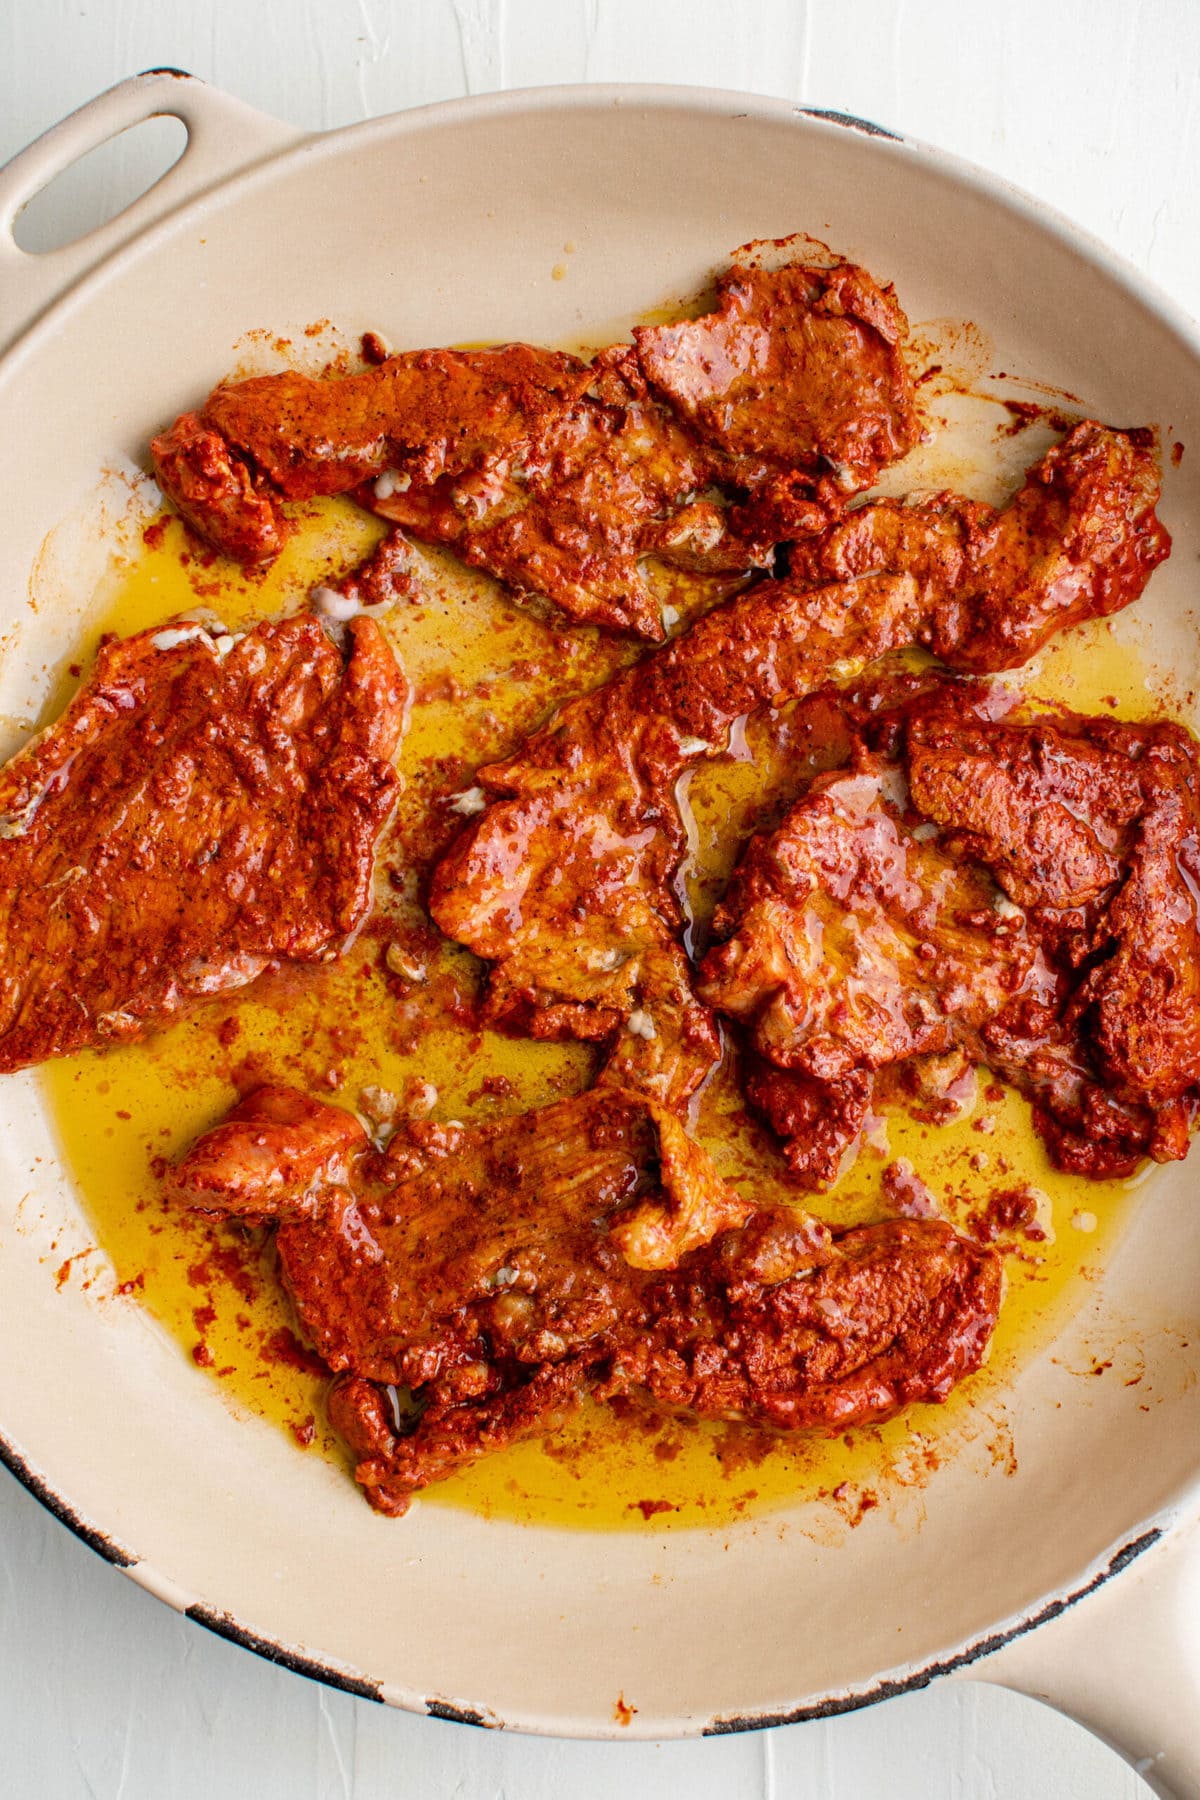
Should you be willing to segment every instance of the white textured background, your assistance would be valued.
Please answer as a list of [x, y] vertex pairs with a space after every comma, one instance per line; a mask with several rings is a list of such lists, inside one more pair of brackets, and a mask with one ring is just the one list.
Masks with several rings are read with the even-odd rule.
[[[149, 66], [180, 66], [301, 127], [323, 129], [465, 93], [577, 80], [678, 82], [765, 92], [857, 114], [969, 157], [1050, 201], [1126, 255], [1192, 311], [1200, 311], [1200, 8], [1195, 0], [954, 0], [329, 0], [0, 0], [0, 162], [107, 85]], [[845, 1719], [747, 1737], [659, 1747], [519, 1741], [393, 1713], [277, 1671], [173, 1616], [68, 1536], [15, 1483], [0, 1475], [0, 1798], [90, 1796], [128, 1800], [208, 1800], [215, 1795], [491, 1800], [719, 1800], [1131, 1800], [1145, 1788], [1126, 1764], [1042, 1707], [1001, 1689], [955, 1683]], [[1200, 1800], [1200, 1533], [1179, 1548], [1156, 1551], [1116, 1586], [992, 1663], [996, 1674], [1055, 1696], [1120, 1740], [1159, 1789]], [[29, 211], [23, 233], [28, 248], [44, 247], [115, 209], [171, 155], [170, 128], [151, 125], [94, 158]], [[1173, 1683], [1169, 1711], [1139, 1702], [1148, 1675], [1140, 1644], [1160, 1648]], [[1141, 1608], [1141, 1636], [1123, 1618]]]

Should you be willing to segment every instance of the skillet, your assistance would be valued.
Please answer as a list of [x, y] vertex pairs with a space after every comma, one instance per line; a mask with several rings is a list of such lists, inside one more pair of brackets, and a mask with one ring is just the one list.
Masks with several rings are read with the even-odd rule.
[[[1200, 1260], [1187, 1164], [1146, 1179], [1122, 1242], [1070, 1325], [1013, 1379], [991, 1423], [1013, 1455], [996, 1459], [983, 1437], [907, 1500], [839, 1533], [806, 1504], [713, 1531], [605, 1536], [509, 1524], [427, 1505], [398, 1526], [371, 1514], [338, 1470], [297, 1454], [273, 1428], [237, 1417], [138, 1306], [55, 1285], [54, 1268], [91, 1240], [33, 1074], [0, 1088], [0, 1337], [7, 1377], [0, 1421], [8, 1464], [99, 1549], [160, 1597], [277, 1659], [393, 1704], [530, 1731], [654, 1738], [813, 1716], [913, 1685], [1015, 1632], [1127, 1560], [1194, 1503], [1200, 1457], [1200, 1388], [1192, 1330]], [[0, 549], [0, 715], [36, 717], [60, 663], [79, 639], [104, 554], [99, 524], [70, 540], [74, 584], [45, 606], [43, 541], [68, 514], [103, 522], [93, 497], [99, 470], [142, 462], [150, 433], [207, 390], [249, 325], [287, 334], [327, 316], [349, 333], [383, 324], [395, 344], [614, 335], [653, 298], [695, 291], [734, 243], [806, 228], [895, 284], [912, 319], [970, 318], [990, 342], [990, 369], [1031, 371], [1114, 423], [1158, 422], [1168, 444], [1200, 442], [1200, 347], [1193, 327], [1099, 247], [1019, 195], [942, 155], [776, 101], [662, 89], [548, 90], [438, 106], [309, 141], [186, 79], [162, 72], [125, 85], [51, 134], [0, 177], [0, 419], [6, 529]], [[67, 251], [27, 259], [8, 241], [13, 214], [44, 179], [94, 141], [157, 111], [182, 116], [191, 140], [179, 167], [123, 217]], [[1163, 512], [1176, 548], [1138, 608], [1139, 651], [1184, 697], [1200, 680], [1190, 574], [1200, 550], [1200, 499], [1194, 462], [1167, 463]], [[1107, 1361], [1113, 1380], [1080, 1375]]]

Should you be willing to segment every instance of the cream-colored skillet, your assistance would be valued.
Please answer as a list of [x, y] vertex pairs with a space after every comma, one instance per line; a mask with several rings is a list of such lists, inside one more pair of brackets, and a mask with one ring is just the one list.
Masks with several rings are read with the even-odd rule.
[[[318, 318], [385, 330], [396, 345], [524, 338], [549, 344], [618, 330], [659, 297], [694, 292], [735, 243], [806, 229], [895, 283], [911, 319], [972, 319], [989, 342], [990, 370], [1034, 374], [1114, 424], [1156, 423], [1194, 453], [1166, 466], [1163, 509], [1176, 549], [1138, 608], [1140, 654], [1185, 696], [1200, 680], [1193, 574], [1200, 551], [1200, 339], [1190, 324], [1103, 251], [1030, 201], [941, 154], [778, 101], [669, 89], [550, 90], [442, 105], [310, 140], [183, 76], [156, 71], [101, 96], [0, 173], [0, 493], [0, 716], [35, 717], [51, 672], [76, 643], [105, 551], [93, 497], [100, 471], [140, 462], [150, 434], [209, 388], [249, 326], [287, 334]], [[406, 1707], [544, 1733], [661, 1736], [733, 1728], [851, 1707], [963, 1664], [1093, 1586], [1194, 1508], [1200, 1472], [1200, 1345], [1193, 1332], [1200, 1289], [1200, 1227], [1190, 1163], [1146, 1179], [1127, 1234], [1073, 1322], [1017, 1375], [1003, 1399], [1016, 1472], [983, 1455], [950, 1458], [907, 1508], [877, 1510], [852, 1533], [829, 1533], [802, 1506], [716, 1531], [604, 1535], [520, 1526], [426, 1505], [398, 1524], [374, 1516], [339, 1471], [296, 1453], [273, 1428], [237, 1417], [138, 1306], [56, 1288], [48, 1248], [90, 1241], [78, 1198], [59, 1160], [35, 1075], [0, 1083], [0, 1429], [7, 1463], [94, 1546], [171, 1604], [313, 1674]], [[178, 166], [124, 215], [66, 250], [28, 258], [10, 238], [15, 212], [54, 173], [97, 142], [156, 112], [181, 117], [190, 141]], [[50, 529], [92, 507], [98, 524], [72, 538], [78, 587], [52, 609], [29, 606], [30, 580]], [[1082, 1381], [1075, 1370], [1109, 1355], [1137, 1359], [1140, 1382]], [[569, 241], [570, 281], [553, 278]], [[616, 1722], [618, 1695], [637, 1710]]]

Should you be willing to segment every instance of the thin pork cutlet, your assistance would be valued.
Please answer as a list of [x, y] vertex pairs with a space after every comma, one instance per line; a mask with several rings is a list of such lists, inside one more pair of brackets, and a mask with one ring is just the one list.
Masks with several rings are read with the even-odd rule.
[[792, 575], [813, 583], [904, 571], [918, 582], [923, 623], [919, 641], [949, 666], [962, 673], [992, 673], [1026, 664], [1054, 633], [1078, 622], [1119, 611], [1140, 594], [1154, 569], [1170, 552], [1170, 537], [1155, 514], [1161, 488], [1154, 434], [1146, 429], [1118, 431], [1085, 419], [1028, 471], [1024, 484], [1001, 509], [946, 492], [925, 500], [882, 500], [863, 504], [826, 532], [792, 546], [788, 563]]
[[303, 1327], [339, 1381], [330, 1398], [330, 1418], [355, 1451], [357, 1479], [379, 1511], [402, 1514], [416, 1491], [519, 1436], [548, 1432], [585, 1391], [698, 1418], [742, 1420], [777, 1430], [837, 1431], [890, 1416], [913, 1401], [940, 1401], [980, 1364], [996, 1320], [1002, 1286], [999, 1260], [937, 1221], [893, 1221], [840, 1233], [793, 1209], [755, 1210], [724, 1181], [670, 1113], [611, 1085], [529, 1114], [476, 1126], [408, 1124], [378, 1153], [351, 1115], [290, 1089], [260, 1089], [192, 1147], [170, 1181], [174, 1198], [197, 1210], [276, 1223], [280, 1267]]
[[375, 844], [394, 804], [398, 779], [390, 760], [401, 735], [406, 684], [384, 636], [371, 620], [352, 621], [344, 654], [313, 616], [298, 616], [235, 635], [214, 626], [182, 621], [102, 644], [94, 667], [64, 713], [0, 770], [0, 1070], [9, 1071], [78, 1049], [133, 1037], [202, 997], [243, 986], [274, 961], [325, 961], [345, 948], [371, 909]]

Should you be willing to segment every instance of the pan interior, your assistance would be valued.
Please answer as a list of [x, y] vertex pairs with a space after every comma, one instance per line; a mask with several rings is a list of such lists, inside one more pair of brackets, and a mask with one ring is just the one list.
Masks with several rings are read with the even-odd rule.
[[[395, 1525], [371, 1515], [338, 1468], [299, 1453], [271, 1426], [238, 1416], [144, 1308], [54, 1276], [95, 1238], [59, 1152], [39, 1081], [22, 1075], [3, 1084], [0, 1330], [10, 1372], [3, 1417], [6, 1438], [59, 1495], [138, 1558], [136, 1575], [176, 1604], [201, 1603], [264, 1637], [373, 1682], [403, 1705], [442, 1699], [518, 1728], [607, 1734], [623, 1695], [643, 1736], [701, 1729], [717, 1715], [774, 1713], [871, 1683], [881, 1671], [928, 1662], [1075, 1583], [1116, 1544], [1177, 1503], [1192, 1484], [1199, 1403], [1191, 1332], [1200, 1256], [1184, 1168], [1155, 1173], [1136, 1193], [1129, 1228], [1068, 1328], [980, 1407], [971, 1443], [857, 1525], [810, 1503], [695, 1531], [586, 1534], [426, 1504]], [[648, 310], [694, 296], [735, 243], [807, 229], [895, 284], [911, 319], [986, 393], [1025, 398], [1030, 377], [1114, 424], [1158, 423], [1166, 445], [1198, 442], [1200, 383], [1195, 349], [1155, 307], [1056, 227], [936, 158], [796, 116], [785, 106], [589, 92], [434, 110], [318, 141], [228, 185], [124, 253], [31, 333], [2, 370], [10, 528], [0, 549], [0, 714], [13, 742], [41, 712], [108, 591], [131, 479], [151, 433], [239, 362], [326, 320], [350, 338], [370, 327], [396, 346], [519, 338], [548, 343], [610, 340]], [[1200, 674], [1190, 572], [1200, 551], [1200, 491], [1188, 455], [1167, 464], [1164, 508], [1176, 551], [1112, 641], [1193, 724]], [[955, 482], [988, 498], [1005, 471], [957, 438]]]

